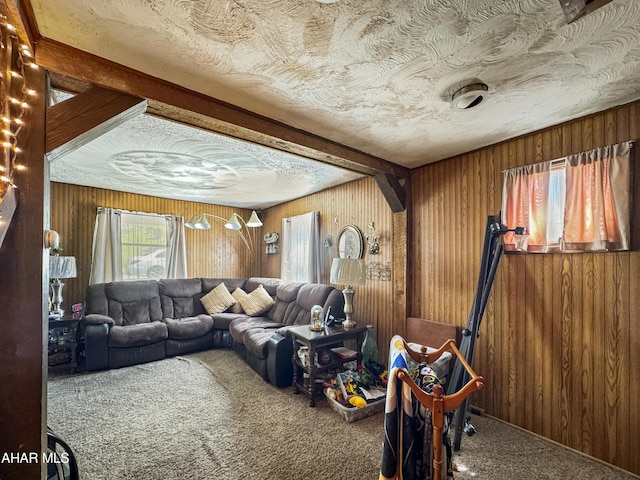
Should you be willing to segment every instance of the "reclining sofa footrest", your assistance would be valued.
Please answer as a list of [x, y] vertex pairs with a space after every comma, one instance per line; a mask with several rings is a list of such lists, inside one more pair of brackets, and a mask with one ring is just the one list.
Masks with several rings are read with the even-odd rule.
[[125, 348], [111, 347], [109, 351], [109, 368], [117, 368], [149, 362], [162, 359], [166, 357], [165, 339], [162, 341], [147, 345], [134, 348]]

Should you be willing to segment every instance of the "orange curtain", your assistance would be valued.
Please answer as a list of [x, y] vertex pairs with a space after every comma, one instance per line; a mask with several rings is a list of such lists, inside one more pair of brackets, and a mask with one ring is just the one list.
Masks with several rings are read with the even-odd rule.
[[521, 226], [526, 228], [528, 235], [528, 244], [520, 242], [512, 232], [507, 233], [503, 239], [506, 251], [522, 250], [533, 252], [546, 252], [551, 250], [580, 251], [628, 250], [630, 246], [631, 170], [630, 162], [631, 142], [625, 142], [569, 156], [562, 159], [514, 168], [503, 172], [503, 190], [502, 211], [503, 221], [509, 229]]
[[510, 229], [522, 226], [526, 228], [528, 235], [528, 245], [516, 245], [516, 239], [512, 232], [508, 232], [503, 238], [504, 246], [507, 251], [523, 250], [535, 252], [542, 252], [547, 250], [547, 210], [549, 190], [549, 179], [551, 162], [542, 162], [533, 165], [529, 165], [508, 170], [503, 173], [503, 188], [502, 221]]
[[565, 221], [562, 250], [628, 250], [630, 241], [630, 156], [631, 142], [625, 142], [567, 157]]

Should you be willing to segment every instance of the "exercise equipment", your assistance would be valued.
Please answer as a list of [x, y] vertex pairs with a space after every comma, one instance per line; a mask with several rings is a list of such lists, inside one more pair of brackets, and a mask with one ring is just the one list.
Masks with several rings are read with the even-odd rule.
[[[511, 230], [501, 223], [499, 216], [488, 216], [486, 227], [477, 287], [466, 327], [462, 332], [462, 338], [459, 349], [468, 364], [472, 366], [475, 349], [475, 342], [478, 336], [482, 319], [503, 250], [503, 244], [500, 238], [506, 233], [511, 231], [518, 235], [525, 235], [525, 227], [517, 227]], [[449, 414], [453, 419], [454, 437], [453, 446], [454, 450], [459, 451], [463, 431], [472, 436], [476, 430], [468, 421], [467, 412], [469, 398], [465, 398], [458, 408]], [[459, 390], [468, 379], [468, 374], [462, 362], [456, 361], [448, 383], [447, 396]]]

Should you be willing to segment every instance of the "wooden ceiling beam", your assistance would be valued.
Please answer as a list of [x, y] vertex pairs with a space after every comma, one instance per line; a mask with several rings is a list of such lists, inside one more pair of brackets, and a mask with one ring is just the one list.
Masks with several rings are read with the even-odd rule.
[[406, 208], [406, 197], [407, 195], [405, 187], [401, 183], [399, 178], [389, 174], [382, 174], [382, 173], [374, 176], [380, 190], [390, 207], [393, 213], [398, 213], [404, 211]]
[[389, 174], [399, 178], [407, 178], [410, 172], [407, 168], [267, 118], [205, 95], [157, 78], [49, 39], [43, 38], [36, 42], [35, 53], [36, 63], [45, 69], [106, 88], [149, 99], [149, 112], [169, 119], [321, 162], [368, 175]]
[[145, 99], [98, 87], [94, 87], [46, 109], [46, 150], [49, 161], [53, 161], [63, 155], [71, 152], [104, 134], [127, 121], [140, 115], [146, 111], [147, 103]]

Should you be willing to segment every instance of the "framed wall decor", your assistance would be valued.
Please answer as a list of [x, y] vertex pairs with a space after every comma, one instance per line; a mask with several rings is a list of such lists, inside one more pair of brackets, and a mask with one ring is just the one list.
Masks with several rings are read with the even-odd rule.
[[337, 241], [339, 257], [344, 258], [360, 259], [363, 257], [364, 245], [363, 235], [356, 225], [347, 225], [340, 230]]

